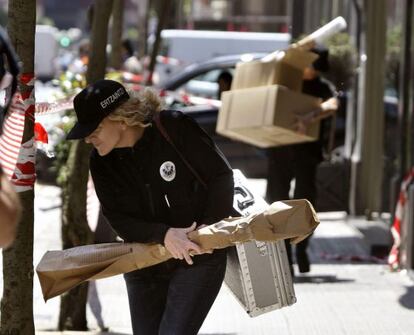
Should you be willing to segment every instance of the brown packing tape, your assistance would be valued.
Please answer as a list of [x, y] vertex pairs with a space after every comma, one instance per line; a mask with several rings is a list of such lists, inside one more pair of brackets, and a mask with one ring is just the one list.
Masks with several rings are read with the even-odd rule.
[[[124, 273], [158, 264], [171, 258], [171, 256], [163, 246], [156, 244], [122, 243], [111, 243], [107, 244], [89, 245], [59, 251], [48, 251], [43, 257], [37, 267], [36, 271], [38, 275], [45, 301], [46, 300], [61, 294], [85, 281], [99, 279]], [[190, 238], [200, 245], [203, 250], [224, 248], [235, 244], [252, 240], [265, 241], [275, 241], [288, 238], [303, 238], [312, 232], [319, 223], [311, 204], [306, 199], [273, 203], [267, 210], [253, 214], [245, 218], [230, 218], [191, 233]]]

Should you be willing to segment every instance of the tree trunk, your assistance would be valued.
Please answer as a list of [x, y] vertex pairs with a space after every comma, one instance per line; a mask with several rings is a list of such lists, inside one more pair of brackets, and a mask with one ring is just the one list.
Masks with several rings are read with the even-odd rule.
[[112, 48], [111, 49], [111, 53], [110, 66], [116, 70], [121, 69], [122, 63], [122, 40], [123, 28], [124, 6], [124, 0], [117, 0], [113, 2], [112, 17], [112, 25], [111, 44]]
[[[89, 160], [90, 146], [86, 144], [83, 140], [78, 141], [74, 141], [71, 146], [65, 170], [66, 179], [62, 181], [62, 237], [64, 249], [80, 245], [91, 244], [93, 241], [93, 235], [87, 223], [86, 208], [86, 196], [89, 165]], [[112, 6], [112, 0], [100, 0], [95, 2], [92, 23], [91, 48], [90, 58], [88, 68], [86, 75], [88, 83], [92, 83], [99, 79], [103, 79], [105, 75], [106, 61], [106, 49], [108, 29], [108, 24]], [[61, 296], [61, 301], [58, 330], [87, 330], [86, 309], [88, 286], [87, 282], [73, 289]]]
[[147, 46], [148, 30], [148, 26], [150, 11], [150, 3], [149, 5], [150, 0], [141, 0], [138, 4], [139, 8], [138, 9], [138, 21], [139, 19], [138, 26], [139, 35], [138, 48], [138, 55], [141, 60], [147, 53]]
[[[33, 234], [34, 212], [34, 193], [33, 189], [19, 193], [23, 209], [23, 214], [19, 224], [16, 240], [10, 248], [3, 251], [3, 278], [4, 282], [3, 295], [1, 303], [1, 323], [0, 334], [9, 334], [30, 335], [34, 334], [33, 305]], [[21, 72], [32, 78], [34, 74], [34, 42], [36, 15], [36, 0], [10, 0], [8, 12], [8, 32], [12, 43], [22, 63]], [[34, 121], [26, 116], [22, 144], [32, 139], [34, 135]], [[25, 96], [33, 99], [29, 102], [34, 103], [33, 86], [31, 81], [27, 86], [27, 82], [19, 77], [19, 91]], [[31, 105], [27, 110], [28, 115], [32, 109]]]
[[108, 37], [108, 23], [111, 12], [113, 0], [99, 0], [95, 2], [93, 22], [92, 23], [91, 52], [86, 77], [88, 83], [92, 83], [100, 79], [103, 79], [105, 75], [106, 61], [106, 48]]
[[156, 57], [157, 57], [161, 41], [161, 32], [163, 28], [166, 24], [168, 19], [168, 15], [172, 1], [166, 1], [162, 3], [162, 6], [159, 14], [158, 17], [159, 17], [155, 41], [152, 50], [149, 68], [149, 73], [146, 84], [148, 85], [152, 85], [152, 81], [153, 73], [155, 69], [156, 61]]
[[[88, 160], [90, 149], [88, 145], [82, 141], [75, 141], [71, 146], [66, 168], [68, 173], [66, 179], [62, 183], [62, 235], [63, 249], [93, 243], [92, 233], [89, 228], [86, 215], [86, 194], [88, 174]], [[87, 330], [86, 310], [88, 283], [79, 286], [62, 295], [61, 300], [58, 330]]]

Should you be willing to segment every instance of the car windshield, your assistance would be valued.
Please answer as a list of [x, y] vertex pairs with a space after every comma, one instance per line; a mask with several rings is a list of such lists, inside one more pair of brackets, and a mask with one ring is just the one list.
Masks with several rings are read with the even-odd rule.
[[214, 69], [203, 73], [196, 76], [189, 80], [178, 88], [178, 92], [182, 94], [194, 95], [196, 96], [213, 99], [219, 99], [219, 86], [218, 82], [219, 76], [223, 73], [230, 73], [232, 77], [234, 74], [234, 70], [233, 66], [228, 68]]

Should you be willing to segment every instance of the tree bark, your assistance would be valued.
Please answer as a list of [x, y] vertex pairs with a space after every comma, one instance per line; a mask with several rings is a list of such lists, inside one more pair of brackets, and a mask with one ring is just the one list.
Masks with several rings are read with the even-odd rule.
[[[8, 249], [3, 251], [3, 278], [4, 282], [3, 295], [1, 303], [1, 323], [0, 334], [8, 334], [31, 335], [35, 333], [33, 315], [33, 234], [34, 212], [34, 190], [19, 193], [23, 209], [23, 214], [18, 227], [17, 237], [13, 245]], [[36, 0], [10, 0], [8, 12], [8, 31], [10, 39], [22, 63], [21, 73], [34, 75], [34, 44], [36, 13]], [[22, 144], [28, 141], [34, 137], [34, 121], [26, 116]], [[19, 90], [23, 95], [30, 94], [35, 87], [31, 85], [25, 85], [19, 77]]]
[[[84, 141], [75, 141], [71, 146], [69, 155], [66, 166], [67, 170], [67, 178], [62, 183], [62, 235], [63, 249], [92, 243], [93, 237], [87, 222], [86, 209], [86, 197], [88, 174], [88, 160], [90, 148]], [[87, 330], [86, 308], [87, 300], [88, 284], [85, 283], [69, 291], [61, 296], [60, 312], [58, 330]]]
[[141, 0], [138, 4], [139, 8], [138, 9], [138, 18], [139, 22], [138, 23], [139, 38], [138, 45], [138, 54], [140, 59], [142, 59], [147, 53], [147, 46], [148, 30], [148, 26], [150, 11], [150, 0]]
[[[61, 175], [67, 177], [62, 179], [62, 237], [64, 249], [80, 245], [91, 244], [93, 241], [93, 235], [88, 226], [86, 212], [86, 196], [89, 166], [89, 155], [91, 147], [82, 140], [72, 142], [69, 155], [65, 169]], [[92, 22], [91, 49], [89, 63], [86, 75], [88, 84], [104, 78], [106, 65], [106, 48], [108, 36], [108, 24], [112, 6], [112, 0], [100, 0], [95, 2], [94, 6]], [[86, 309], [88, 286], [87, 282], [61, 296], [61, 301], [58, 330], [87, 330]]]
[[92, 21], [91, 48], [90, 58], [86, 75], [87, 82], [92, 83], [100, 79], [103, 79], [105, 75], [106, 61], [106, 48], [108, 37], [108, 23], [111, 12], [113, 0], [99, 0], [95, 2], [94, 13]]
[[124, 0], [117, 0], [113, 2], [112, 17], [112, 25], [111, 44], [112, 48], [111, 49], [111, 53], [110, 66], [116, 70], [121, 69], [122, 63], [122, 38], [123, 30], [124, 4]]
[[166, 1], [162, 3], [162, 6], [159, 14], [158, 16], [159, 18], [157, 28], [155, 41], [152, 50], [149, 68], [149, 74], [146, 83], [148, 85], [152, 85], [153, 78], [153, 73], [155, 69], [156, 61], [156, 57], [157, 57], [161, 41], [161, 32], [163, 28], [166, 24], [168, 19], [168, 15], [172, 1]]

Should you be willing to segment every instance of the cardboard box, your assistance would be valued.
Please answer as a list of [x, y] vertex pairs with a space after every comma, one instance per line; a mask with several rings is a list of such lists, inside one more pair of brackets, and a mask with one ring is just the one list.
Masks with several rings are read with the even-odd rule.
[[236, 69], [231, 88], [233, 90], [247, 88], [270, 85], [282, 85], [294, 91], [300, 92], [302, 88], [303, 74], [303, 70], [317, 59], [317, 55], [311, 52], [293, 48], [285, 51], [281, 51], [274, 54], [273, 60], [267, 61], [261, 61], [241, 62], [237, 64]]
[[312, 123], [308, 128], [306, 134], [303, 135], [296, 132], [295, 127], [297, 120], [296, 115], [307, 114], [314, 108], [320, 106], [321, 100], [314, 97], [290, 90], [285, 87], [277, 85], [259, 87], [223, 92], [222, 97], [222, 106], [218, 116], [216, 132], [221, 135], [250, 144], [254, 145], [261, 148], [266, 148], [312, 141], [316, 140], [319, 136], [319, 122]]

